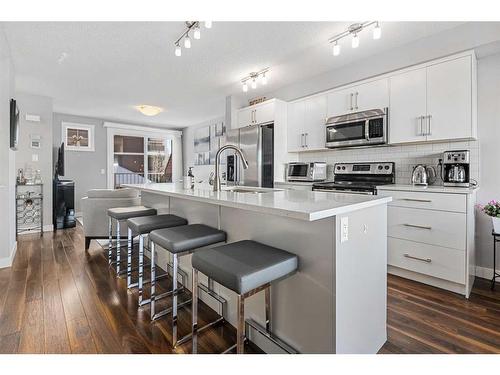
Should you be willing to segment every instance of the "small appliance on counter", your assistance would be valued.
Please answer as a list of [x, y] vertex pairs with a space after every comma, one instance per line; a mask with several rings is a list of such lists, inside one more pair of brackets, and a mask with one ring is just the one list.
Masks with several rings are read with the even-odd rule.
[[286, 180], [290, 182], [296, 181], [309, 182], [322, 181], [326, 180], [327, 176], [327, 166], [325, 162], [291, 162], [287, 164], [286, 173]]
[[437, 175], [434, 167], [420, 164], [414, 167], [412, 174], [412, 184], [418, 186], [425, 186], [434, 184], [436, 180]]
[[313, 183], [313, 191], [318, 191], [340, 193], [360, 194], [369, 195], [377, 195], [377, 185], [395, 184], [395, 162], [367, 162], [365, 163], [336, 163], [334, 166], [334, 182]]
[[458, 150], [456, 151], [445, 151], [443, 154], [442, 177], [444, 186], [463, 187], [470, 187], [470, 150]]

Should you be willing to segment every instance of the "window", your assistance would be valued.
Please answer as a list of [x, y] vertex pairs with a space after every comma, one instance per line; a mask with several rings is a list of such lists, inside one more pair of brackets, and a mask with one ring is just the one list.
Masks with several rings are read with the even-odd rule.
[[114, 146], [113, 163], [114, 188], [118, 188], [125, 184], [138, 184], [152, 182], [172, 182], [172, 140], [160, 137], [146, 137], [114, 134], [113, 142]]

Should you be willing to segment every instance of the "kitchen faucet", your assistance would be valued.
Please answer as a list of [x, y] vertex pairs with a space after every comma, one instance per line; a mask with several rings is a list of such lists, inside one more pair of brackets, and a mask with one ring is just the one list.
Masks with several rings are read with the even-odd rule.
[[248, 163], [241, 149], [233, 145], [228, 144], [221, 147], [219, 149], [216, 154], [215, 163], [215, 174], [214, 178], [213, 191], [219, 191], [221, 188], [221, 184], [219, 174], [219, 169], [220, 159], [222, 152], [228, 149], [230, 149], [234, 150], [238, 154], [241, 159], [244, 170], [248, 168]]

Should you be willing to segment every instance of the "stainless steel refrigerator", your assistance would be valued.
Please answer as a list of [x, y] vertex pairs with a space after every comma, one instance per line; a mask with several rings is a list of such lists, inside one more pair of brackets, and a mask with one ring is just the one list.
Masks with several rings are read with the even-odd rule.
[[226, 180], [228, 185], [239, 185], [272, 188], [274, 179], [274, 138], [273, 123], [266, 125], [254, 125], [226, 132], [226, 144], [232, 144], [240, 148], [243, 152], [247, 160], [249, 165], [247, 169], [243, 169], [241, 162], [235, 152], [227, 151], [226, 158]]

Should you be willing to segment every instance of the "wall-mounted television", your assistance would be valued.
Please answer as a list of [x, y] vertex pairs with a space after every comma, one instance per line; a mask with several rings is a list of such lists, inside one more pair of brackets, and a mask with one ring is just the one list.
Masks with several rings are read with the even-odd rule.
[[10, 102], [10, 148], [13, 150], [17, 150], [17, 148], [19, 137], [19, 110], [15, 99], [11, 99]]

